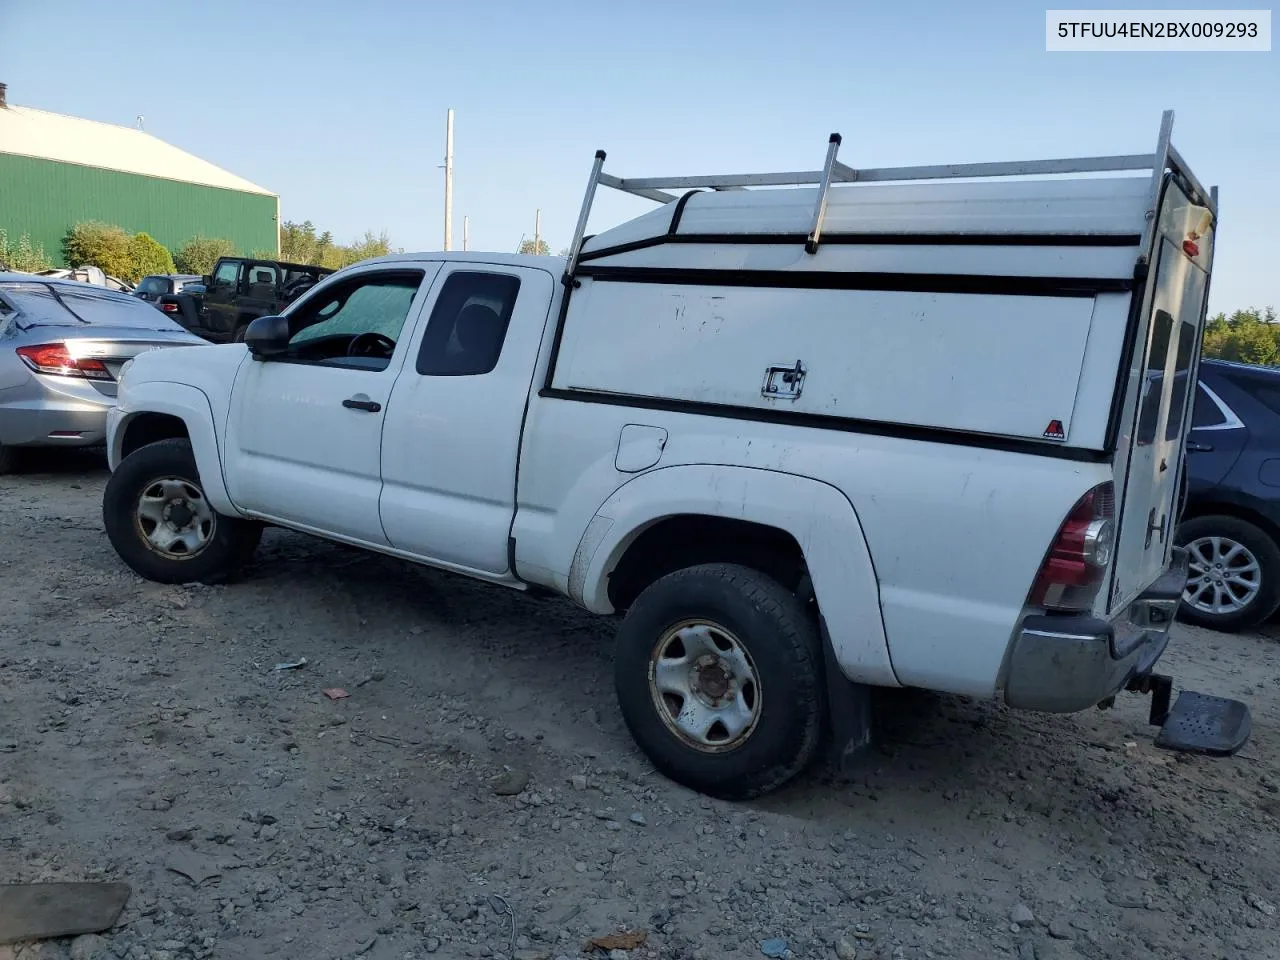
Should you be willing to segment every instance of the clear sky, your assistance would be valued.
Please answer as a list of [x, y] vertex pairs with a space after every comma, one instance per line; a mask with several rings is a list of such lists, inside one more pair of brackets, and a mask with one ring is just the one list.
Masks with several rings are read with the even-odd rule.
[[[1280, 54], [1046, 53], [1044, 5], [1004, 2], [762, 3], [758, 0], [463, 2], [420, 0], [219, 0], [215, 3], [63, 0], [55, 5], [0, 0], [0, 74], [11, 103], [127, 125], [142, 113], [147, 131], [280, 194], [284, 220], [311, 220], [345, 242], [372, 228], [406, 249], [441, 249], [446, 108], [455, 107], [454, 246], [461, 247], [462, 216], [470, 216], [472, 249], [514, 250], [542, 208], [542, 232], [556, 252], [568, 243], [595, 149], [609, 151], [606, 169], [621, 176], [817, 168], [830, 131], [843, 133], [842, 161], [864, 166], [1142, 152], [1153, 150], [1162, 108], [1177, 110], [1173, 140], [1205, 184], [1221, 187], [1221, 226], [1211, 301], [1213, 311], [1280, 303]], [[595, 232], [652, 205], [603, 191], [591, 226]]]

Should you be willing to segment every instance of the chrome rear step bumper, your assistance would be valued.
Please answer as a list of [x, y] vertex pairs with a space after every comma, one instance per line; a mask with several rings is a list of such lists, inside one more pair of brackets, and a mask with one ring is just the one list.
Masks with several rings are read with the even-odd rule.
[[1030, 615], [1023, 622], [1013, 647], [1005, 684], [1005, 700], [1011, 707], [1047, 712], [1076, 712], [1106, 701], [1125, 688], [1135, 677], [1149, 673], [1164, 651], [1188, 575], [1188, 551], [1175, 546], [1170, 567], [1145, 592], [1109, 621], [1087, 616]]

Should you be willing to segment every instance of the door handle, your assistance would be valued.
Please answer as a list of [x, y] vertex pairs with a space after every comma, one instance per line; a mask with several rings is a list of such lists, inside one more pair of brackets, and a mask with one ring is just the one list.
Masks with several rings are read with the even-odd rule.
[[1187, 452], [1210, 452], [1214, 449], [1212, 445], [1205, 444], [1192, 441], [1188, 441], [1186, 445]]
[[381, 411], [381, 403], [364, 398], [355, 397], [342, 400], [342, 405], [347, 408], [360, 410], [375, 413]]

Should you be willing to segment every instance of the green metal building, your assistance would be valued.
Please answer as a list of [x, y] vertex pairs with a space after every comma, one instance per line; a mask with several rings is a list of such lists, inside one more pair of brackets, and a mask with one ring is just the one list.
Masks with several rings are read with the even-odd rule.
[[26, 233], [56, 262], [61, 262], [63, 238], [77, 222], [94, 220], [119, 225], [130, 233], [144, 231], [173, 251], [195, 236], [229, 239], [242, 254], [279, 250], [279, 199], [275, 194], [137, 129], [81, 119], [6, 103], [5, 85], [0, 83], [0, 227], [12, 242]]

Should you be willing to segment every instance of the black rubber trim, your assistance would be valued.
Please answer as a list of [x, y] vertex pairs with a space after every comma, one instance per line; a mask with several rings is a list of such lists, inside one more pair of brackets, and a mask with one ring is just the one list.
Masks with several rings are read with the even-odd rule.
[[567, 270], [560, 279], [563, 289], [550, 352], [542, 389], [546, 390], [551, 389], [561, 346], [568, 311], [572, 294], [578, 283]]
[[[1136, 234], [1022, 234], [858, 233], [834, 234], [823, 233], [822, 245], [907, 245], [1006, 247], [1137, 247], [1141, 242], [1141, 236]], [[720, 234], [676, 233], [688, 196], [701, 191], [691, 191], [678, 199], [671, 226], [666, 234], [615, 245], [584, 253], [579, 261], [583, 262], [673, 243], [715, 245], [802, 245], [808, 240], [807, 234]]]
[[1092, 298], [1099, 293], [1129, 291], [1133, 284], [1132, 280], [1113, 278], [986, 276], [969, 275], [816, 271], [753, 271], [648, 267], [584, 266], [577, 271], [578, 276], [608, 282], [772, 288], [860, 290], [880, 291]]
[[676, 235], [685, 207], [692, 196], [702, 192], [703, 191], [695, 189], [686, 192], [675, 202], [671, 220], [665, 237], [670, 238]]
[[998, 436], [975, 432], [824, 415], [786, 410], [770, 409], [667, 398], [627, 395], [576, 389], [564, 389], [546, 386], [538, 394], [542, 398], [627, 407], [756, 422], [769, 423], [988, 449], [1081, 462], [1105, 462], [1110, 458], [1107, 452], [1028, 439]]

